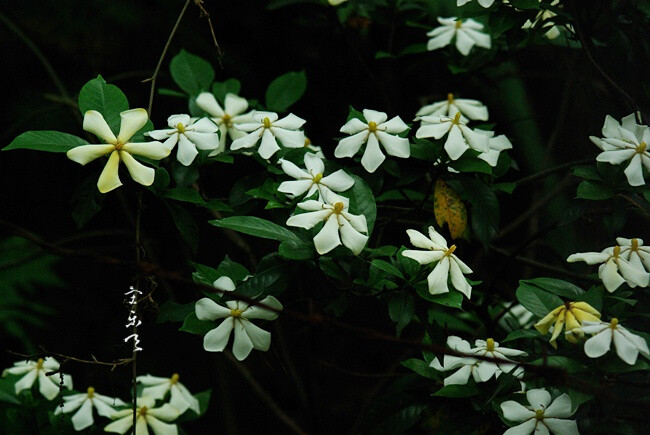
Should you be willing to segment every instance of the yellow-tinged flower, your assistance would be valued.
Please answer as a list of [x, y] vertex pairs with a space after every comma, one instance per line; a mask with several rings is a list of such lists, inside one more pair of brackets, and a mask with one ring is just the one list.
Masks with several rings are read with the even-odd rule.
[[[556, 340], [566, 323], [566, 331], [572, 331], [581, 327], [583, 321], [600, 321], [601, 314], [594, 308], [585, 302], [566, 302], [554, 309], [533, 326], [542, 334], [547, 334], [553, 325], [553, 332], [549, 343], [555, 348], [557, 348]], [[581, 332], [574, 331], [577, 333], [565, 335], [568, 340], [573, 343], [577, 343], [577, 338], [582, 336]]]

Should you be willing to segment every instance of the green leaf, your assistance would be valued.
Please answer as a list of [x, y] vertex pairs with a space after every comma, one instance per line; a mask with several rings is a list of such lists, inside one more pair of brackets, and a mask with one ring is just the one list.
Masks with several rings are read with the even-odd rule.
[[391, 264], [383, 260], [375, 259], [371, 262], [371, 266], [375, 267], [388, 273], [391, 275], [396, 276], [402, 279], [405, 279], [401, 271]]
[[389, 315], [391, 319], [396, 323], [397, 336], [400, 336], [404, 328], [410, 323], [414, 316], [414, 301], [412, 296], [405, 292], [401, 292], [392, 297], [388, 305]]
[[598, 311], [601, 311], [603, 304], [604, 291], [604, 287], [599, 285], [591, 288], [586, 292], [581, 295], [575, 301], [583, 301], [587, 303], [591, 306]]
[[429, 293], [426, 283], [423, 285], [416, 285], [416, 291], [419, 296], [426, 300], [445, 306], [451, 307], [459, 309], [462, 307], [463, 295], [459, 292], [455, 290], [450, 291], [446, 293], [439, 294], [433, 295]]
[[419, 375], [426, 378], [431, 379], [438, 379], [439, 376], [437, 371], [430, 367], [429, 363], [423, 360], [415, 358], [412, 358], [405, 361], [401, 362], [401, 365], [413, 371]]
[[194, 219], [190, 213], [178, 204], [167, 201], [165, 201], [175, 224], [183, 238], [188, 244], [194, 254], [198, 248], [199, 229]]
[[241, 86], [239, 81], [235, 79], [231, 78], [223, 82], [215, 82], [212, 86], [212, 91], [219, 102], [224, 102], [227, 94], [230, 93], [237, 95], [239, 94]]
[[304, 260], [311, 259], [314, 255], [314, 251], [311, 246], [300, 240], [294, 241], [284, 241], [279, 245], [278, 252], [282, 257], [290, 259], [299, 260]]
[[371, 189], [365, 181], [356, 175], [351, 175], [355, 182], [355, 183], [350, 190], [350, 209], [355, 213], [364, 215], [366, 218], [368, 229], [368, 237], [372, 234], [377, 213], [375, 199]]
[[269, 291], [271, 286], [283, 277], [283, 273], [287, 272], [284, 265], [276, 265], [257, 273], [243, 283], [232, 293], [252, 298], [257, 297], [264, 293]]
[[506, 342], [522, 338], [528, 339], [542, 337], [542, 335], [535, 329], [519, 329], [521, 330], [516, 330], [510, 333], [505, 339], [501, 340], [501, 342]]
[[232, 260], [226, 255], [223, 261], [219, 265], [217, 269], [218, 275], [215, 280], [221, 276], [227, 276], [231, 278], [234, 282], [243, 281], [247, 276], [251, 275], [247, 268], [240, 264]]
[[201, 196], [198, 191], [192, 188], [188, 187], [178, 187], [173, 189], [167, 190], [163, 195], [164, 197], [172, 199], [179, 201], [202, 205], [206, 204], [205, 200]]
[[17, 137], [7, 146], [2, 151], [17, 149], [27, 149], [51, 152], [66, 152], [75, 147], [89, 144], [84, 139], [68, 134], [56, 131], [50, 131], [45, 130], [41, 131], [29, 131], [21, 134]]
[[184, 321], [183, 325], [179, 329], [179, 331], [187, 332], [193, 334], [204, 335], [208, 332], [216, 327], [215, 323], [210, 321], [205, 321], [199, 320], [196, 316], [195, 312], [190, 312], [187, 316]]
[[100, 211], [103, 205], [105, 196], [97, 189], [97, 175], [93, 174], [85, 178], [77, 187], [71, 199], [71, 203], [73, 207], [71, 214], [78, 228], [82, 228], [94, 216]]
[[214, 79], [215, 73], [211, 65], [205, 60], [182, 49], [170, 62], [170, 72], [173, 79], [180, 88], [191, 96], [197, 96], [200, 92], [209, 90], [210, 86]]
[[522, 281], [520, 281], [520, 285], [516, 291], [516, 297], [520, 304], [537, 316], [541, 318], [545, 316], [551, 311], [559, 306], [564, 304], [564, 301], [556, 295], [547, 292], [535, 286], [529, 285]]
[[156, 323], [173, 322], [180, 322], [185, 320], [190, 313], [194, 312], [196, 303], [192, 302], [184, 304], [179, 304], [170, 300], [168, 300], [160, 306], [158, 315], [156, 319]]
[[595, 166], [577, 166], [572, 168], [572, 172], [574, 176], [584, 178], [588, 180], [602, 180]]
[[592, 200], [602, 200], [610, 198], [614, 195], [612, 191], [609, 187], [599, 183], [595, 183], [591, 181], [583, 181], [578, 185], [576, 197], [578, 198]]
[[479, 394], [480, 391], [475, 383], [469, 383], [465, 385], [448, 385], [443, 387], [434, 393], [433, 396], [455, 398], [461, 398], [474, 396]]
[[218, 227], [231, 229], [242, 233], [272, 240], [292, 242], [300, 244], [301, 241], [294, 233], [289, 230], [270, 221], [260, 218], [252, 216], [233, 216], [207, 222]]
[[304, 71], [298, 72], [289, 72], [276, 78], [271, 83], [266, 91], [265, 98], [266, 107], [270, 110], [278, 112], [286, 111], [289, 107], [301, 98], [305, 91], [307, 83], [306, 75]]
[[546, 361], [542, 358], [536, 360], [531, 363], [532, 364], [541, 366], [545, 365], [553, 367], [557, 367], [564, 368], [569, 373], [576, 373], [580, 372], [585, 371], [587, 367], [579, 362], [570, 358], [564, 356], [560, 356], [554, 355], [546, 358]]
[[180, 423], [188, 421], [192, 421], [197, 419], [204, 415], [208, 408], [212, 390], [210, 389], [198, 393], [193, 395], [199, 402], [199, 414], [197, 414], [191, 409], [189, 409], [174, 421], [176, 423]]
[[[464, 177], [459, 179], [463, 189], [464, 193], [471, 205], [470, 221], [472, 229], [475, 235], [481, 242], [484, 246], [488, 246], [497, 233], [499, 225], [499, 205], [497, 197], [491, 189], [482, 180]], [[459, 191], [450, 180], [449, 184], [457, 191]]]
[[539, 287], [547, 291], [573, 300], [585, 293], [583, 289], [569, 282], [559, 279], [547, 278], [541, 277], [543, 278], [538, 278], [525, 280], [521, 280], [520, 283], [524, 283]]
[[91, 80], [84, 85], [79, 94], [79, 109], [83, 115], [90, 110], [95, 110], [102, 114], [105, 120], [115, 135], [119, 133], [121, 121], [120, 113], [129, 109], [129, 104], [127, 98], [117, 86], [106, 83], [103, 77], [99, 76]]
[[493, 171], [491, 166], [486, 162], [474, 156], [469, 153], [465, 153], [465, 154], [455, 161], [449, 162], [449, 167], [450, 167], [460, 172], [467, 173], [475, 172], [488, 174], [492, 174]]

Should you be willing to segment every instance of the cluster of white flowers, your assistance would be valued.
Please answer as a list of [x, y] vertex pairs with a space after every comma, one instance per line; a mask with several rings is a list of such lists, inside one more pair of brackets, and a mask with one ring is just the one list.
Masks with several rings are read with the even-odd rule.
[[472, 130], [467, 124], [471, 120], [479, 120], [484, 121], [488, 120], [488, 108], [479, 101], [471, 99], [456, 99], [453, 94], [449, 93], [446, 100], [441, 101], [422, 107], [416, 114], [415, 121], [421, 121], [421, 126], [416, 132], [416, 138], [429, 138], [440, 139], [447, 134], [447, 139], [443, 147], [451, 160], [458, 160], [469, 148], [479, 152], [478, 158], [483, 160], [493, 167], [497, 164], [500, 152], [513, 147], [505, 135], [495, 136], [493, 131], [477, 129]]
[[602, 138], [591, 136], [591, 141], [603, 151], [595, 159], [600, 162], [606, 162], [614, 165], [618, 165], [629, 161], [624, 172], [630, 186], [640, 186], [646, 184], [643, 172], [644, 167], [650, 172], [650, 151], [647, 146], [650, 142], [650, 127], [638, 124], [634, 114], [630, 114], [622, 119], [621, 124], [608, 114], [605, 120], [602, 130]]
[[[135, 435], [145, 435], [149, 433], [147, 427], [151, 428], [156, 435], [171, 435], [179, 433], [176, 424], [169, 424], [189, 409], [200, 415], [199, 402], [179, 380], [179, 374], [173, 374], [171, 378], [157, 377], [149, 375], [136, 377], [137, 382], [145, 386], [137, 400], [137, 419]], [[81, 431], [94, 425], [93, 408], [100, 416], [115, 420], [104, 428], [105, 431], [123, 434], [129, 431], [133, 424], [133, 411], [129, 404], [118, 398], [109, 397], [96, 392], [94, 387], [90, 386], [82, 393], [63, 395], [63, 402], [54, 410], [54, 415], [74, 413], [71, 419], [75, 431]], [[70, 375], [60, 373], [60, 365], [54, 357], [42, 359], [15, 362], [13, 367], [4, 370], [1, 376], [14, 375], [24, 375], [14, 383], [15, 394], [19, 395], [22, 391], [31, 389], [38, 379], [39, 391], [49, 401], [57, 397], [63, 388], [72, 389], [72, 379]], [[163, 401], [169, 393], [169, 402], [155, 407], [157, 400]]]
[[628, 239], [619, 237], [617, 239], [618, 246], [609, 247], [600, 252], [591, 252], [571, 254], [567, 259], [568, 262], [583, 261], [590, 265], [599, 264], [598, 275], [608, 292], [613, 292], [625, 282], [632, 288], [639, 287], [648, 287], [650, 280], [650, 247], [643, 246], [643, 240], [638, 238]]

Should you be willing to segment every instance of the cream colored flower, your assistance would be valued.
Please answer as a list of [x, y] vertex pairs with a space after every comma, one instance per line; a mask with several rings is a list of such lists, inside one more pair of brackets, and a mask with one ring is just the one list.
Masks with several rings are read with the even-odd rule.
[[93, 387], [88, 387], [87, 392], [78, 394], [68, 395], [63, 397], [64, 403], [56, 408], [54, 415], [62, 413], [70, 413], [76, 410], [78, 411], [70, 418], [76, 431], [80, 431], [93, 425], [94, 424], [93, 413], [93, 406], [100, 416], [111, 418], [116, 411], [113, 406], [124, 406], [128, 405], [118, 398], [112, 398], [98, 394]]
[[[40, 393], [48, 400], [52, 400], [58, 395], [60, 390], [59, 385], [61, 374], [57, 373], [47, 375], [46, 373], [58, 371], [60, 366], [57, 360], [52, 357], [45, 358], [47, 359], [40, 358], [36, 361], [21, 361], [14, 363], [14, 367], [3, 370], [2, 376], [4, 377], [8, 374], [17, 375], [25, 375], [14, 384], [15, 394], [19, 394], [22, 390], [30, 389], [37, 379], [38, 379]], [[69, 389], [73, 388], [71, 375], [63, 374], [63, 386]]]
[[87, 111], [84, 116], [83, 128], [106, 142], [106, 144], [83, 145], [73, 148], [67, 152], [67, 157], [76, 162], [84, 165], [102, 156], [109, 154], [109, 158], [99, 178], [97, 185], [100, 193], [106, 193], [122, 185], [118, 172], [120, 160], [124, 163], [134, 181], [145, 186], [153, 185], [155, 170], [138, 162], [132, 155], [138, 155], [155, 160], [159, 160], [170, 155], [171, 149], [156, 141], [144, 143], [132, 143], [128, 141], [147, 123], [148, 115], [145, 109], [132, 109], [120, 113], [121, 121], [120, 133], [116, 137], [106, 122], [102, 114], [93, 110]]
[[[135, 435], [149, 435], [149, 426], [153, 431], [155, 435], [177, 435], [178, 429], [176, 425], [167, 423], [173, 421], [178, 418], [180, 414], [178, 410], [168, 403], [167, 403], [155, 409], [155, 400], [151, 397], [140, 397], [137, 399], [136, 422]], [[104, 432], [110, 432], [124, 434], [132, 428], [133, 424], [133, 413], [132, 409], [123, 409], [125, 410], [116, 411], [111, 418], [115, 420], [104, 428]]]
[[522, 423], [507, 430], [503, 435], [527, 435], [533, 433], [537, 435], [552, 433], [559, 435], [579, 435], [576, 421], [566, 419], [573, 415], [571, 401], [568, 394], [563, 394], [551, 402], [551, 395], [544, 389], [531, 389], [525, 395], [530, 406], [524, 406], [514, 401], [505, 401], [501, 405], [504, 417], [509, 421]]
[[169, 116], [168, 121], [170, 129], [154, 130], [144, 134], [157, 140], [164, 140], [164, 145], [172, 150], [178, 143], [177, 157], [178, 161], [185, 166], [189, 166], [194, 160], [198, 153], [197, 149], [204, 150], [215, 150], [219, 145], [218, 127], [211, 121], [207, 118], [193, 119], [188, 115], [182, 114]]
[[484, 25], [470, 18], [464, 19], [457, 19], [456, 17], [446, 18], [438, 17], [438, 21], [441, 25], [426, 34], [431, 38], [427, 45], [427, 50], [432, 51], [449, 45], [455, 36], [455, 46], [462, 55], [467, 56], [474, 45], [488, 49], [491, 48], [491, 35], [480, 32], [484, 29]]
[[220, 133], [220, 137], [219, 146], [209, 156], [217, 155], [225, 150], [226, 137], [229, 136], [233, 140], [246, 136], [246, 133], [235, 128], [235, 124], [241, 124], [253, 122], [252, 111], [248, 111], [248, 100], [231, 93], [226, 94], [223, 109], [219, 104], [213, 94], [208, 92], [203, 92], [197, 97], [196, 102], [197, 106], [209, 114], [213, 122], [218, 126]]
[[436, 102], [422, 107], [416, 114], [415, 121], [419, 120], [421, 116], [425, 116], [438, 115], [438, 116], [454, 118], [457, 113], [461, 112], [460, 121], [466, 124], [471, 120], [477, 120], [488, 121], [488, 111], [487, 107], [477, 100], [469, 99], [463, 99], [455, 98], [454, 93], [449, 93], [446, 100]]
[[199, 402], [179, 380], [179, 375], [175, 372], [170, 378], [158, 377], [149, 375], [139, 376], [135, 379], [145, 387], [142, 391], [142, 396], [151, 397], [155, 399], [164, 399], [165, 395], [170, 391], [170, 404], [182, 414], [189, 408], [197, 414], [200, 414]]
[[324, 175], [325, 167], [323, 160], [313, 153], [309, 152], [304, 155], [304, 163], [306, 169], [302, 169], [290, 161], [286, 160], [280, 160], [281, 166], [284, 172], [296, 180], [286, 181], [280, 184], [278, 191], [294, 197], [304, 196], [308, 197], [318, 191], [320, 200], [329, 193], [345, 191], [354, 185], [354, 179], [341, 169], [333, 173], [326, 176]]
[[278, 114], [271, 112], [260, 112], [252, 113], [252, 120], [248, 122], [240, 124], [235, 124], [235, 128], [243, 132], [247, 133], [245, 136], [235, 139], [231, 145], [231, 150], [237, 150], [243, 148], [251, 148], [261, 141], [258, 151], [259, 155], [264, 159], [268, 159], [274, 154], [281, 149], [278, 143], [278, 139], [284, 147], [293, 148], [299, 148], [305, 146], [305, 136], [303, 131], [299, 131], [306, 121], [293, 114], [290, 114], [282, 119], [278, 119]]
[[604, 322], [593, 322], [585, 321], [580, 329], [584, 334], [592, 334], [592, 337], [587, 340], [584, 345], [585, 354], [591, 358], [597, 358], [608, 352], [613, 341], [618, 356], [625, 362], [630, 365], [635, 365], [639, 353], [650, 359], [650, 351], [645, 339], [637, 335], [630, 332], [620, 324], [617, 318], [613, 318], [610, 323]]
[[551, 327], [553, 327], [553, 332], [549, 343], [555, 348], [557, 348], [556, 340], [566, 323], [566, 331], [572, 331], [577, 330], [575, 333], [566, 335], [567, 340], [573, 343], [577, 343], [577, 337], [584, 335], [578, 330], [584, 321], [599, 321], [601, 314], [590, 305], [585, 302], [565, 302], [564, 304], [557, 307], [534, 325], [539, 332], [544, 335], [548, 333]]

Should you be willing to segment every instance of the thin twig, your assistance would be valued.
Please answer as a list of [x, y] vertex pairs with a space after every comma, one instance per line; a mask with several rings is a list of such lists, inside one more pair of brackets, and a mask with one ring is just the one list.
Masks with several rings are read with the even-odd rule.
[[593, 163], [593, 158], [588, 159], [584, 159], [567, 163], [550, 168], [546, 169], [516, 181], [515, 182], [517, 187], [545, 177], [552, 174], [565, 170], [577, 165]]
[[199, 8], [201, 12], [201, 16], [207, 19], [208, 24], [211, 34], [213, 42], [217, 51], [217, 58], [220, 68], [223, 69], [222, 58], [223, 58], [223, 54], [217, 40], [215, 32], [212, 23], [211, 18], [209, 14], [203, 5], [203, 0], [194, 0], [195, 5]]
[[65, 361], [73, 361], [78, 363], [108, 366], [111, 367], [112, 372], [117, 366], [127, 365], [131, 363], [131, 358], [123, 358], [109, 362], [98, 361], [92, 354], [92, 360], [88, 360], [50, 351], [39, 345], [41, 352], [36, 354], [24, 354], [10, 350], [6, 350], [8, 353], [30, 360], [39, 358], [45, 356], [52, 356], [57, 357]]

